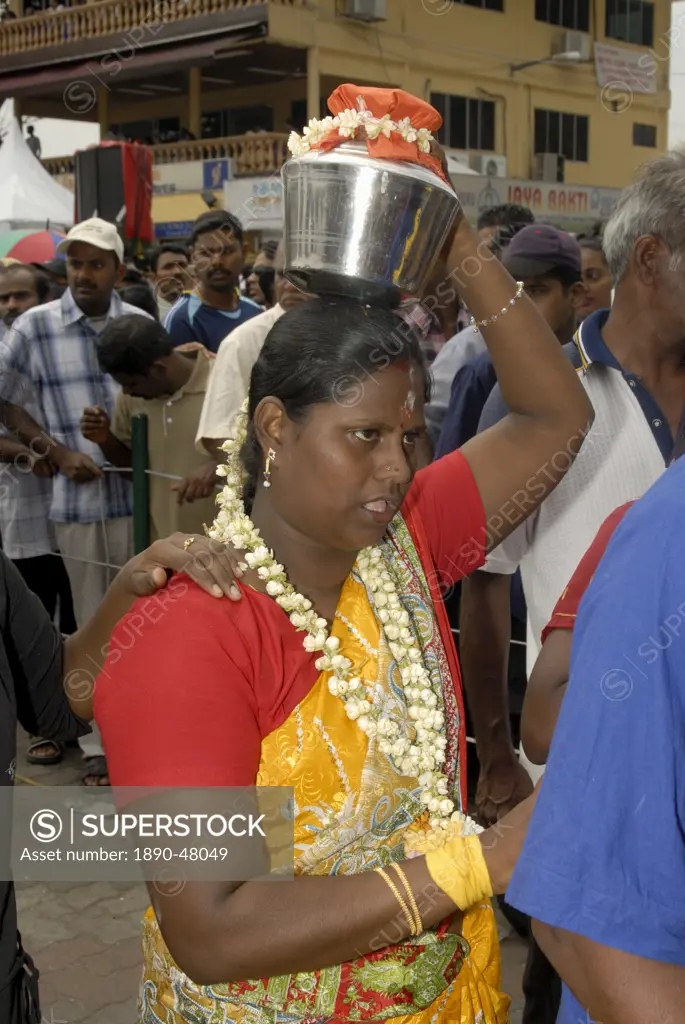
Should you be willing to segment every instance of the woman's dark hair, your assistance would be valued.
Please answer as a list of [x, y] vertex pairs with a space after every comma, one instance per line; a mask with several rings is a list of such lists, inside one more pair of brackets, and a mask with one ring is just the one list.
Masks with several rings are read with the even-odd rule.
[[158, 311], [155, 297], [149, 285], [144, 280], [137, 283], [127, 284], [120, 289], [120, 296], [123, 301], [142, 310], [147, 313], [156, 320], [158, 319]]
[[268, 396], [280, 399], [289, 418], [298, 422], [305, 420], [311, 406], [334, 402], [351, 408], [361, 400], [364, 384], [369, 377], [394, 364], [404, 362], [419, 367], [423, 374], [425, 400], [430, 398], [430, 381], [417, 332], [400, 315], [385, 307], [365, 306], [353, 300], [334, 297], [319, 297], [296, 306], [278, 319], [270, 331], [252, 371], [250, 383], [247, 438], [240, 455], [247, 477], [243, 497], [247, 511], [251, 510], [260, 473], [263, 468], [263, 456], [254, 428], [254, 413], [260, 402]]
[[595, 251], [600, 252], [606, 261], [603, 249], [603, 230], [604, 226], [602, 222], [596, 222], [589, 232], [581, 233], [576, 236], [576, 240], [581, 247]]
[[272, 267], [266, 267], [255, 272], [257, 276], [261, 290], [264, 295], [267, 305], [271, 308], [275, 303], [274, 287], [275, 285], [275, 269]]
[[171, 354], [174, 349], [173, 341], [162, 325], [156, 321], [138, 314], [127, 314], [112, 320], [107, 324], [98, 337], [97, 348], [98, 361], [102, 370], [112, 375], [123, 374], [129, 376], [145, 375], [156, 361]]
[[602, 255], [605, 263], [607, 262], [604, 254], [602, 241], [601, 237], [589, 235], [580, 235], [576, 239], [581, 249], [587, 249], [598, 252]]

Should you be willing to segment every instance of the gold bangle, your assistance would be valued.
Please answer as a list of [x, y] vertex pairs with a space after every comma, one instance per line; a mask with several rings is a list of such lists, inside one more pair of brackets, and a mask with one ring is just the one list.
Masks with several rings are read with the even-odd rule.
[[397, 863], [394, 862], [389, 866], [394, 869], [402, 883], [407, 895], [408, 901], [413, 914], [414, 926], [414, 934], [418, 936], [423, 933], [424, 929], [422, 920], [414, 894], [404, 871]]
[[375, 870], [385, 882], [395, 897], [400, 906], [410, 930], [411, 936], [415, 935], [415, 925], [406, 903], [402, 895], [393, 881], [383, 869], [379, 867]]

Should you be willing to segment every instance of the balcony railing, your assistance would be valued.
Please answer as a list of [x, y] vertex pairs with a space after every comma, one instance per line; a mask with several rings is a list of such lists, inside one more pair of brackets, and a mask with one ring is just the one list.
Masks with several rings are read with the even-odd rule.
[[[146, 26], [185, 21], [222, 12], [247, 9], [263, 4], [265, 0], [91, 0], [86, 3], [59, 11], [38, 14], [4, 22], [0, 27], [0, 57], [33, 50], [123, 33]], [[311, 6], [310, 0], [267, 0], [270, 5], [298, 8]]]
[[[287, 142], [288, 135], [284, 133], [255, 133], [257, 134], [192, 141], [182, 141], [150, 146], [154, 165], [159, 165], [220, 159], [227, 158], [233, 161], [235, 176], [253, 176], [279, 172], [288, 157]], [[45, 158], [42, 162], [51, 175], [74, 173], [74, 156]]]

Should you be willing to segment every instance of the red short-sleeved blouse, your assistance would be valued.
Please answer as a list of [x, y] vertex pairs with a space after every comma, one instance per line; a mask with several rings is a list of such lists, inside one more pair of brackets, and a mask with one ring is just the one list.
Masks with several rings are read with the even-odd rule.
[[550, 631], [557, 629], [573, 629], [582, 597], [590, 584], [615, 529], [634, 502], [631, 501], [617, 508], [609, 515], [600, 528], [593, 542], [581, 560], [574, 574], [555, 607], [550, 620], [542, 634], [543, 644]]
[[[281, 725], [314, 684], [319, 674], [314, 664], [316, 658], [303, 650], [302, 638], [274, 600], [245, 587], [240, 603], [211, 598], [184, 576], [172, 580], [167, 592], [138, 602], [113, 632], [108, 658], [95, 690], [95, 715], [103, 737], [111, 781], [114, 786], [232, 786], [253, 784], [258, 770], [262, 738]], [[435, 581], [436, 606], [445, 632], [449, 632], [440, 596], [440, 587], [463, 578], [483, 563], [486, 530], [483, 506], [470, 467], [458, 450], [418, 473], [401, 509], [424, 560], [427, 575]], [[459, 682], [455, 654], [454, 673]]]

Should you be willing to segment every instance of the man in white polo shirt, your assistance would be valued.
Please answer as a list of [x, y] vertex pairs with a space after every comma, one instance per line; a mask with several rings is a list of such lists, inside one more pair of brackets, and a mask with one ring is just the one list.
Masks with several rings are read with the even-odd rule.
[[[528, 674], [539, 652], [541, 636], [556, 603], [603, 521], [617, 506], [643, 495], [670, 463], [685, 404], [685, 264], [681, 265], [685, 195], [685, 154], [671, 154], [652, 163], [632, 186], [625, 190], [604, 232], [604, 249], [616, 285], [613, 309], [596, 311], [583, 321], [572, 344], [564, 346], [570, 359], [574, 362], [595, 408], [595, 422], [575, 462], [563, 480], [534, 514], [490, 554], [484, 570], [477, 572], [463, 585], [461, 603], [461, 664], [481, 768], [477, 799], [482, 818], [493, 821], [526, 795], [527, 786], [511, 740], [506, 686], [509, 651], [511, 575], [520, 567], [528, 614], [527, 662]], [[479, 431], [497, 423], [507, 412], [497, 386], [483, 411]], [[528, 496], [522, 490], [500, 514], [510, 522], [524, 509]], [[524, 1021], [555, 1020], [551, 1014], [524, 1014]], [[559, 452], [558, 460], [570, 459], [569, 453]], [[488, 526], [496, 534], [497, 522]]]

